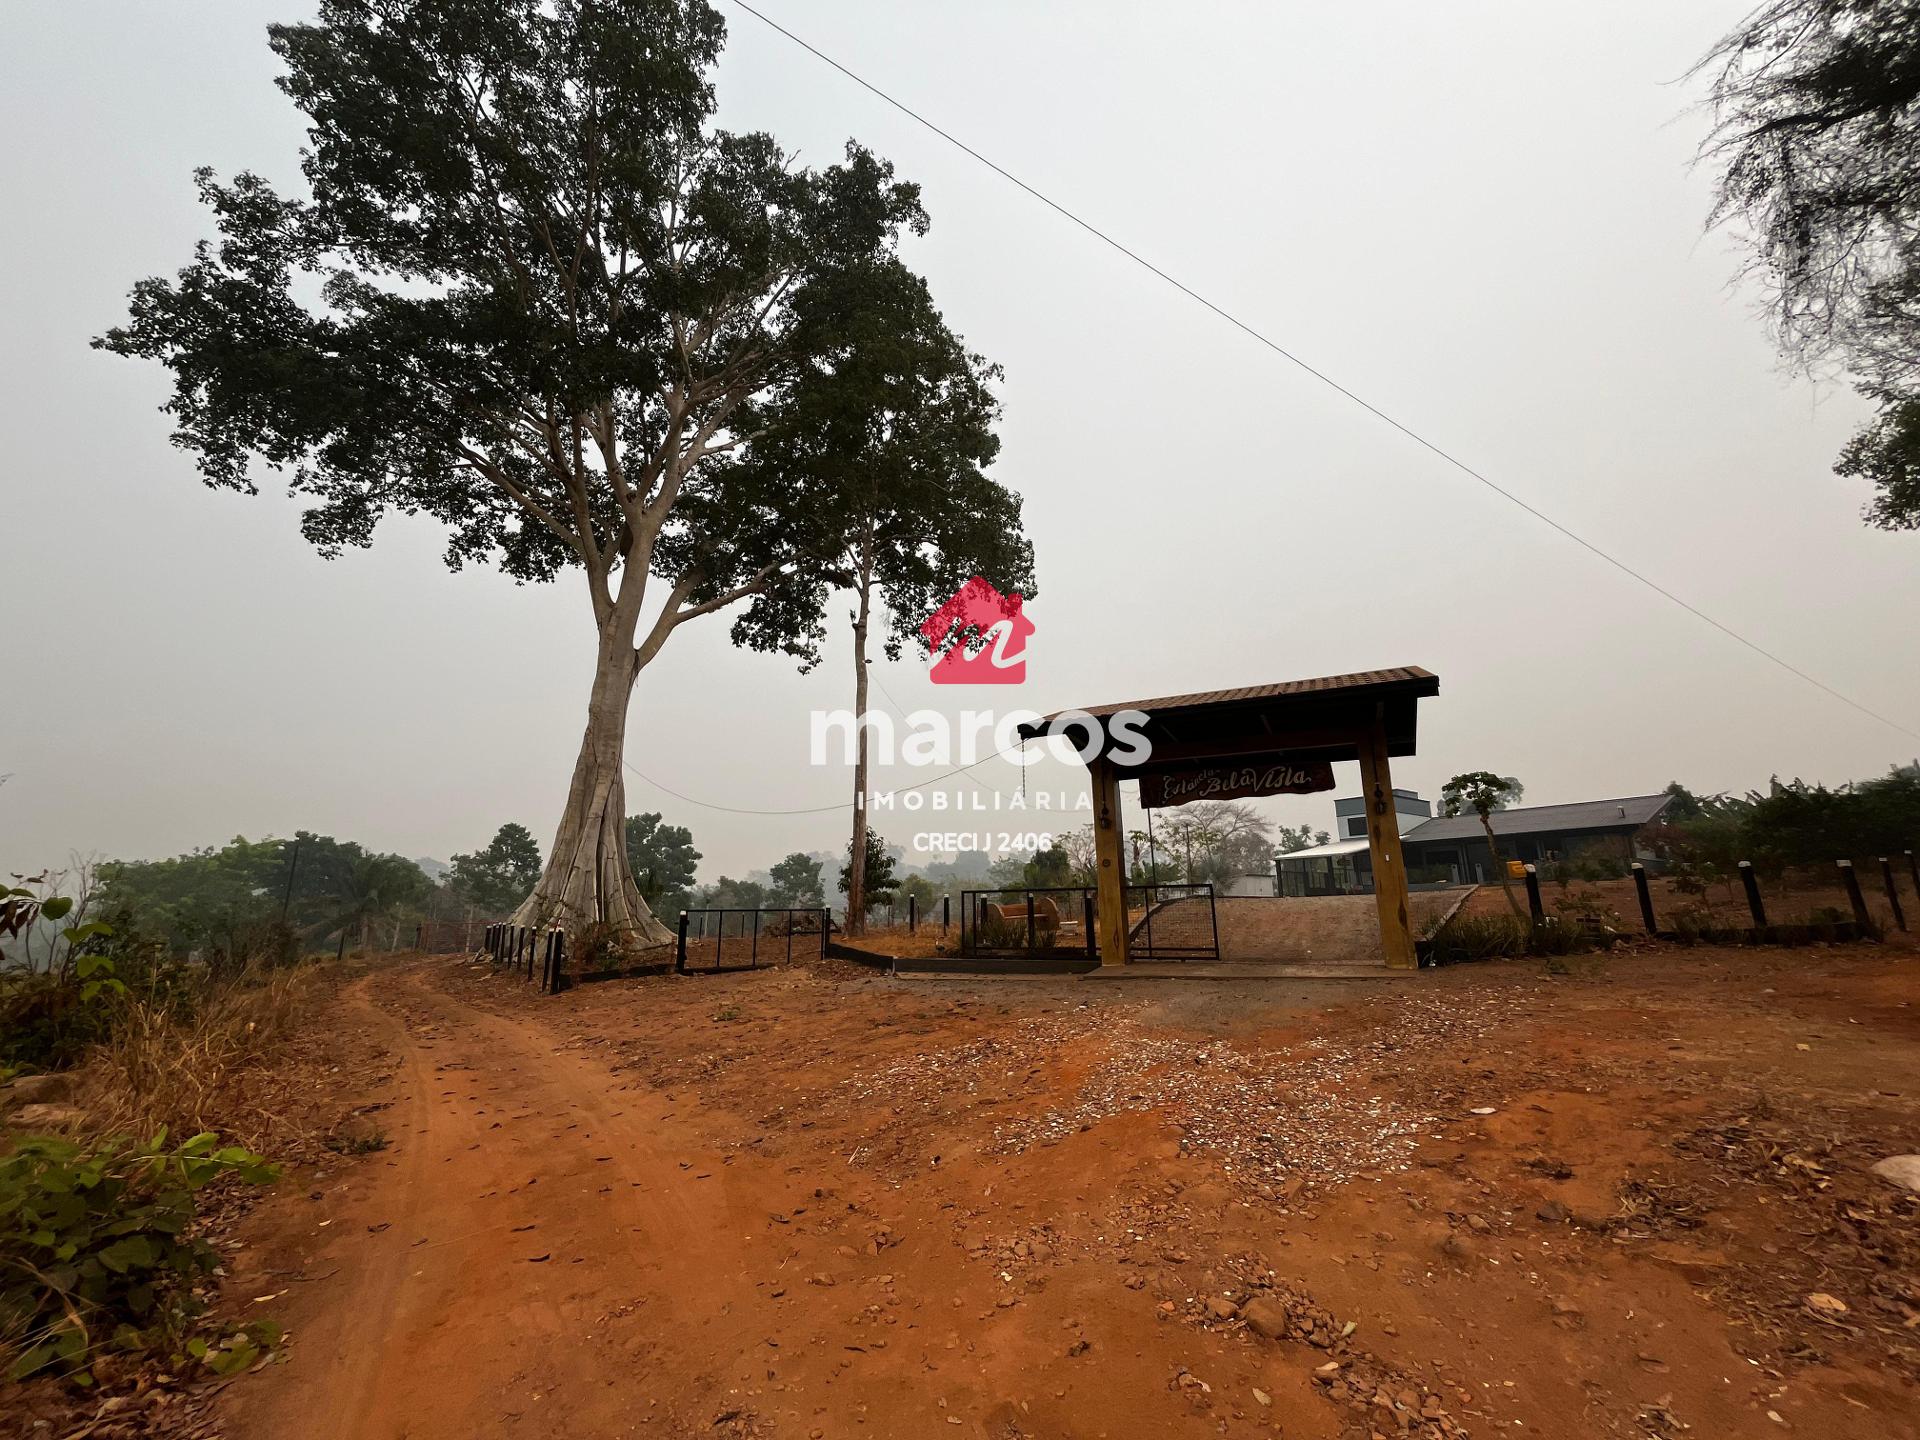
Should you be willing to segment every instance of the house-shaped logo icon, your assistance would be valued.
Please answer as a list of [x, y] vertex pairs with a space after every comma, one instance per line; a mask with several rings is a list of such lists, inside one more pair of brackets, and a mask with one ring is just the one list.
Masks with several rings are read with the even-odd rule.
[[[1036, 626], [1025, 616], [1021, 594], [1003, 595], [991, 583], [976, 575], [923, 623], [920, 630], [932, 650], [940, 652], [930, 674], [935, 684], [1016, 684], [1024, 682], [1026, 645]], [[965, 641], [973, 634], [976, 648], [970, 651]]]

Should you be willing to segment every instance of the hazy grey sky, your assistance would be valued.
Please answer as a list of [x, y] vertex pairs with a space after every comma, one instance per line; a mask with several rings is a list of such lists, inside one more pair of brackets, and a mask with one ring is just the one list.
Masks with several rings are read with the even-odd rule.
[[[1744, 0], [1373, 4], [765, 0], [774, 16], [1579, 531], [1867, 705], [1920, 729], [1920, 539], [1865, 529], [1862, 488], [1830, 475], [1830, 460], [1865, 410], [1843, 386], [1816, 388], [1781, 374], [1726, 237], [1701, 235], [1711, 177], [1688, 166], [1703, 125], [1683, 72], [1747, 7]], [[199, 163], [296, 185], [301, 119], [276, 89], [263, 26], [307, 13], [301, 4], [12, 0], [0, 10], [0, 265], [8, 283], [0, 329], [0, 597], [10, 673], [0, 735], [0, 866], [18, 869], [90, 850], [132, 858], [305, 827], [420, 856], [477, 847], [507, 818], [550, 838], [582, 726], [593, 632], [579, 581], [522, 589], [487, 571], [445, 572], [433, 525], [391, 521], [373, 550], [325, 563], [301, 542], [290, 500], [208, 493], [168, 438], [163, 371], [89, 351], [138, 277], [175, 270], [208, 227], [188, 178]], [[1024, 702], [1040, 709], [1403, 664], [1437, 671], [1443, 693], [1424, 707], [1420, 755], [1395, 773], [1427, 794], [1462, 768], [1518, 774], [1538, 802], [1762, 783], [1771, 771], [1839, 782], [1912, 757], [1919, 743], [1825, 697], [1611, 570], [1146, 275], [724, 2], [732, 37], [720, 73], [723, 124], [768, 129], [813, 162], [858, 136], [924, 185], [934, 231], [910, 250], [958, 330], [1006, 369], [1003, 477], [1025, 495], [1041, 586]], [[628, 757], [645, 774], [714, 805], [782, 809], [840, 802], [846, 775], [806, 765], [808, 709], [851, 703], [844, 636], [817, 674], [731, 648], [720, 619], [682, 629], [636, 692]], [[845, 841], [841, 817], [744, 817], [683, 804], [630, 777], [629, 804], [692, 825], [707, 879]], [[902, 706], [1008, 703], [1016, 693], [935, 689], [911, 659], [878, 672]], [[1329, 821], [1330, 796], [1272, 803], [1281, 818]], [[991, 789], [1018, 783], [999, 762], [977, 772]]]

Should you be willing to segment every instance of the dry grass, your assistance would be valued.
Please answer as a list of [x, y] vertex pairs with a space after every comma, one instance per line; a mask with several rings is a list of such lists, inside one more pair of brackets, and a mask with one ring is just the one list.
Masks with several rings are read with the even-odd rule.
[[297, 1087], [286, 1084], [291, 1051], [320, 1043], [307, 1023], [334, 991], [339, 980], [329, 965], [306, 965], [244, 977], [185, 1000], [132, 1001], [110, 1039], [95, 1047], [78, 1071], [80, 1097], [91, 1126], [103, 1133], [151, 1134], [163, 1126], [178, 1137], [213, 1129], [255, 1150], [284, 1150], [301, 1136]]

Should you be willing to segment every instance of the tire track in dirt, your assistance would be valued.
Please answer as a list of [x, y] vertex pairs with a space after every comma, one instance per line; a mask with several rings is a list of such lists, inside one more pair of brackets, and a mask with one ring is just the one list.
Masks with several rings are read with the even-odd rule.
[[[517, 1017], [479, 1012], [434, 989], [416, 969], [362, 985], [348, 1002], [354, 1019], [390, 1040], [405, 1096], [389, 1112], [392, 1161], [352, 1171], [343, 1204], [329, 1215], [297, 1216], [319, 1243], [303, 1263], [321, 1282], [288, 1301], [295, 1345], [288, 1363], [235, 1390], [228, 1430], [238, 1440], [299, 1435], [321, 1440], [465, 1440], [484, 1434], [548, 1433], [559, 1425], [592, 1436], [637, 1433], [654, 1400], [634, 1366], [651, 1359], [661, 1333], [684, 1338], [694, 1357], [724, 1356], [759, 1341], [735, 1332], [750, 1319], [752, 1288], [724, 1167], [687, 1167], [660, 1147], [663, 1103], [653, 1097], [612, 1090], [604, 1067], [555, 1049], [553, 1034]], [[621, 1334], [607, 1322], [643, 1308], [646, 1334]], [[724, 1382], [689, 1387], [682, 1369], [677, 1399]]]

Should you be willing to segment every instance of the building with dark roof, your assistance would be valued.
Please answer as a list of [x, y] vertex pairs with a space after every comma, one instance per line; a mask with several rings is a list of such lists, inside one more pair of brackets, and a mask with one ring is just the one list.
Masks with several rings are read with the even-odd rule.
[[[1515, 808], [1494, 812], [1491, 819], [1502, 859], [1541, 866], [1609, 862], [1623, 869], [1630, 863], [1656, 861], [1647, 833], [1668, 806], [1670, 796], [1656, 794], [1566, 804]], [[1393, 791], [1410, 880], [1415, 886], [1497, 882], [1482, 823], [1477, 813], [1456, 817], [1432, 817], [1431, 806], [1412, 791]], [[1371, 892], [1372, 880], [1365, 800], [1357, 796], [1336, 800], [1336, 837], [1328, 844], [1277, 856], [1277, 892], [1286, 896]]]

